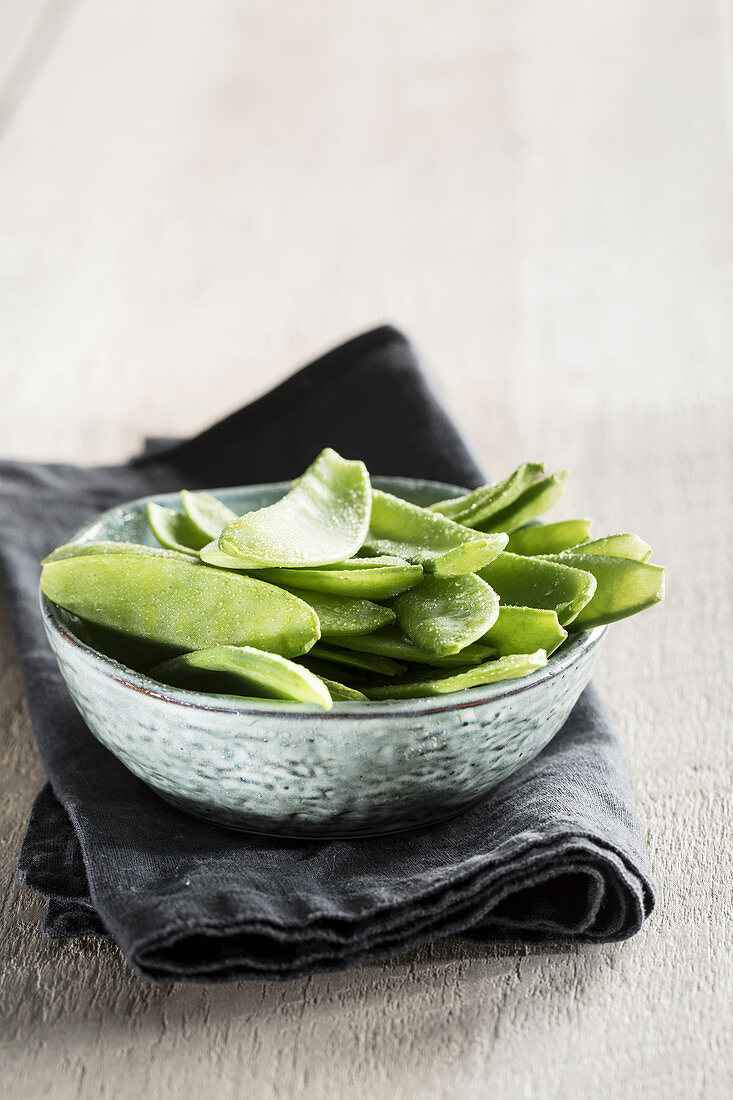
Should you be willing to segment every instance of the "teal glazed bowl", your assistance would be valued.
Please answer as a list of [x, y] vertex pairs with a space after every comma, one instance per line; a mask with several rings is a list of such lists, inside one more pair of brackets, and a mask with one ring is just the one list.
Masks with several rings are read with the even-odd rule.
[[[525, 677], [437, 698], [370, 702], [336, 702], [330, 712], [305, 704], [244, 700], [168, 687], [90, 648], [73, 619], [41, 595], [44, 627], [70, 694], [93, 735], [160, 796], [186, 812], [223, 826], [269, 834], [318, 837], [373, 835], [437, 822], [462, 812], [540, 752], [558, 732], [592, 675], [605, 627], [571, 636], [544, 668]], [[70, 541], [120, 540], [156, 545], [146, 519], [146, 505], [152, 500], [169, 507], [178, 507], [177, 493], [133, 501], [110, 510], [78, 530]], [[466, 491], [453, 486], [398, 478], [374, 478], [374, 485], [422, 505]], [[288, 483], [215, 490], [216, 495], [240, 514], [273, 502], [288, 490]]]

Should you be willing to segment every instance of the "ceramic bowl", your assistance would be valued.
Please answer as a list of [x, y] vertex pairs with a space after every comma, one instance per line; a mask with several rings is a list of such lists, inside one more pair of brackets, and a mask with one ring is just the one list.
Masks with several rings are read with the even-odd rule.
[[[499, 782], [536, 756], [560, 729], [591, 676], [605, 627], [571, 636], [543, 669], [519, 679], [471, 689], [440, 698], [370, 702], [337, 702], [329, 712], [304, 704], [247, 701], [167, 687], [86, 646], [68, 615], [41, 596], [45, 630], [71, 695], [92, 733], [134, 773], [162, 797], [187, 812], [227, 827], [288, 836], [356, 836], [401, 830], [445, 819], [468, 808]], [[155, 544], [144, 511], [149, 500], [177, 508], [177, 493], [134, 501], [110, 510], [76, 532], [71, 541], [119, 540]], [[397, 478], [373, 479], [376, 486], [423, 505], [466, 491], [452, 486]], [[225, 503], [240, 513], [274, 502], [289, 488], [286, 483], [214, 491]]]

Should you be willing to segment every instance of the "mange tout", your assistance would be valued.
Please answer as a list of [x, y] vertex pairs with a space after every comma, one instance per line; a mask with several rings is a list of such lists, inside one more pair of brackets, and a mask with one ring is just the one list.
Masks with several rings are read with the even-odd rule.
[[344, 647], [334, 645], [318, 641], [302, 659], [307, 664], [315, 660], [319, 662], [328, 662], [365, 672], [389, 676], [405, 671], [406, 666], [390, 658], [369, 653], [349, 650]]
[[478, 573], [497, 593], [502, 603], [517, 606], [544, 608], [555, 611], [561, 625], [565, 626], [575, 618], [592, 597], [596, 587], [596, 580], [586, 568], [575, 567], [575, 559], [569, 563], [511, 554], [505, 551]]
[[276, 584], [293, 585], [302, 589], [339, 595], [377, 600], [393, 597], [417, 584], [423, 576], [423, 568], [393, 556], [353, 558], [343, 562], [317, 569], [275, 569], [259, 570], [257, 576]]
[[363, 543], [368, 529], [371, 506], [371, 489], [368, 471], [362, 462], [346, 460], [328, 447], [317, 458], [282, 499], [269, 506], [244, 514], [225, 527], [218, 538], [219, 551], [243, 562], [243, 567], [256, 568], [319, 566], [341, 561], [354, 555]]
[[381, 627], [395, 622], [396, 614], [392, 608], [364, 599], [331, 594], [284, 586], [294, 595], [312, 607], [318, 616], [322, 637], [334, 634], [368, 634]]
[[481, 663], [496, 655], [496, 650], [487, 645], [476, 643], [470, 644], [456, 653], [439, 656], [421, 648], [394, 626], [386, 626], [366, 635], [330, 635], [329, 645], [365, 653], [370, 653], [390, 658], [396, 661], [438, 667], [450, 667]]
[[368, 701], [366, 695], [358, 689], [340, 683], [325, 677], [320, 677], [322, 681], [328, 689], [333, 701], [356, 702], [364, 702]]
[[553, 554], [562, 553], [566, 550], [574, 555], [601, 555], [625, 558], [641, 562], [646, 562], [651, 553], [651, 547], [636, 535], [631, 533], [610, 535], [590, 541], [560, 549], [543, 551], [547, 554]]
[[208, 492], [182, 490], [180, 494], [181, 503], [185, 514], [200, 540], [199, 546], [205, 545], [211, 540], [218, 538], [224, 528], [233, 522], [238, 518], [237, 514], [222, 502]]
[[480, 640], [485, 644], [493, 647], [499, 656], [534, 652], [540, 649], [544, 650], [548, 656], [558, 648], [568, 636], [568, 632], [560, 625], [556, 612], [549, 609], [500, 605], [495, 623]]
[[477, 530], [488, 532], [497, 532], [501, 531], [511, 534], [538, 516], [543, 514], [560, 501], [563, 494], [567, 478], [567, 471], [561, 471], [538, 480], [530, 485], [518, 496], [516, 500], [477, 525]]
[[590, 519], [567, 519], [545, 524], [540, 517], [560, 499], [567, 474], [546, 474], [541, 463], [523, 463], [506, 479], [425, 507], [373, 488], [366, 467], [327, 448], [277, 502], [239, 515], [210, 492], [181, 490], [178, 511], [153, 500], [147, 508], [150, 533], [144, 543], [102, 541], [66, 543], [44, 558], [40, 587], [80, 640], [141, 673], [194, 690], [323, 707], [446, 694], [525, 675], [540, 668], [569, 634], [619, 620], [652, 605], [664, 596], [664, 571], [648, 561], [650, 547], [633, 533], [614, 534], [590, 540]]
[[428, 576], [413, 588], [397, 597], [392, 603], [400, 627], [408, 638], [418, 647], [437, 656], [455, 654], [482, 637], [495, 621], [499, 611], [499, 598], [490, 586], [474, 573], [454, 577]]
[[44, 564], [40, 580], [44, 595], [89, 622], [181, 650], [205, 649], [217, 645], [251, 645], [289, 657], [305, 653], [321, 635], [316, 611], [289, 592], [253, 578], [164, 556], [122, 554], [85, 555]]
[[57, 561], [84, 556], [95, 556], [109, 554], [141, 555], [178, 560], [184, 560], [194, 564], [199, 564], [199, 557], [190, 551], [185, 552], [127, 542], [101, 541], [64, 543], [42, 560], [42, 565]]
[[206, 541], [185, 514], [178, 513], [154, 503], [150, 503], [147, 508], [147, 513], [150, 526], [155, 536], [163, 547], [184, 553], [196, 552], [204, 546]]
[[184, 654], [157, 666], [150, 673], [151, 677], [169, 685], [196, 690], [206, 690], [224, 694], [236, 694], [311, 703], [330, 709], [333, 700], [325, 683], [306, 668], [281, 656], [246, 646], [223, 645]]
[[579, 567], [589, 572], [596, 581], [595, 592], [570, 624], [570, 631], [585, 630], [625, 618], [652, 606], [663, 598], [665, 577], [663, 568], [644, 561], [599, 554], [577, 554], [567, 551], [552, 558], [559, 566]]
[[456, 522], [471, 528], [489, 520], [495, 514], [513, 503], [526, 488], [544, 472], [544, 465], [540, 463], [523, 463], [508, 478], [496, 483], [482, 486], [466, 494], [431, 504], [430, 509], [439, 512]]
[[590, 532], [591, 519], [569, 519], [546, 524], [537, 522], [521, 528], [510, 535], [506, 548], [508, 552], [529, 556], [556, 553], [588, 541]]
[[384, 492], [373, 490], [372, 507], [366, 549], [376, 554], [392, 554], [421, 566], [426, 572], [446, 576], [460, 575], [474, 572], [493, 559], [506, 546], [507, 538], [506, 534], [480, 535], [441, 515]]
[[365, 688], [365, 693], [373, 700], [425, 697], [442, 695], [526, 675], [543, 667], [548, 661], [543, 649], [531, 654], [505, 656], [462, 671], [430, 677], [417, 673], [411, 677], [400, 678], [385, 684], [375, 685]]

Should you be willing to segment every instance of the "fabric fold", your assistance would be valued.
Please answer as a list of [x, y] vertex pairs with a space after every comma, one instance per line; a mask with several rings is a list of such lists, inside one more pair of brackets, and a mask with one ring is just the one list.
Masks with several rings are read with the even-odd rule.
[[19, 879], [49, 900], [44, 930], [51, 936], [105, 935], [114, 938], [138, 975], [157, 981], [221, 981], [239, 978], [282, 979], [347, 967], [391, 955], [432, 939], [455, 935], [481, 942], [604, 942], [633, 936], [654, 906], [654, 890], [619, 739], [593, 686], [587, 689], [562, 731], [542, 753], [465, 814], [451, 821], [402, 834], [366, 839], [300, 842], [235, 833], [188, 817], [160, 800], [92, 737], [72, 704], [43, 635], [37, 599], [40, 558], [101, 509], [135, 497], [185, 487], [220, 487], [295, 477], [326, 444], [365, 461], [373, 473], [428, 478], [473, 487], [485, 479], [470, 450], [443, 409], [409, 341], [391, 326], [381, 326], [330, 352], [251, 404], [189, 441], [154, 440], [128, 465], [87, 468], [58, 464], [0, 463], [0, 554], [31, 716], [49, 780], [34, 804], [19, 860]]

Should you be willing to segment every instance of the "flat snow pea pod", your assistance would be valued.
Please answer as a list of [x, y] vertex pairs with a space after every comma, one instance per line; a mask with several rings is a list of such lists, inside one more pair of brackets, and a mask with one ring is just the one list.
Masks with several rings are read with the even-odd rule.
[[434, 503], [430, 508], [465, 526], [472, 528], [513, 502], [536, 478], [544, 472], [544, 465], [540, 463], [523, 463], [507, 478], [498, 482], [481, 486], [466, 495]]
[[214, 539], [201, 548], [199, 552], [200, 560], [207, 565], [230, 570], [237, 570], [241, 572], [251, 572], [255, 570], [240, 557], [232, 555], [223, 551], [219, 547], [218, 540]]
[[185, 514], [178, 513], [151, 502], [147, 507], [147, 515], [151, 530], [163, 547], [185, 553], [189, 553], [197, 551], [203, 547], [206, 541]]
[[312, 607], [318, 616], [323, 637], [335, 634], [366, 634], [395, 621], [396, 615], [392, 609], [368, 600], [311, 591], [290, 586], [284, 586], [289, 591]]
[[251, 645], [289, 657], [306, 652], [321, 634], [318, 619], [312, 608], [287, 591], [253, 578], [168, 557], [142, 555], [108, 554], [70, 558], [44, 565], [40, 584], [46, 596], [62, 607], [98, 625], [181, 650], [206, 649], [216, 645]]
[[494, 558], [506, 544], [506, 535], [479, 535], [437, 513], [381, 491], [373, 490], [372, 508], [369, 532], [365, 548], [377, 554], [392, 554], [422, 566], [426, 572], [444, 576], [460, 575], [473, 572]]
[[438, 656], [457, 653], [483, 636], [496, 620], [499, 610], [499, 598], [490, 586], [475, 574], [453, 577], [428, 576], [415, 587], [392, 600], [398, 624], [407, 637], [423, 650]]
[[445, 667], [462, 666], [480, 663], [495, 655], [495, 650], [483, 644], [473, 643], [457, 653], [440, 657], [420, 648], [396, 627], [386, 626], [367, 635], [352, 636], [344, 635], [334, 635], [329, 638], [329, 642], [344, 648], [388, 657], [398, 661], [430, 665], [434, 667]]
[[555, 610], [500, 605], [497, 620], [488, 632], [483, 636], [482, 642], [493, 647], [499, 656], [527, 653], [542, 649], [549, 655], [567, 638], [567, 631], [560, 625]]
[[275, 569], [258, 571], [257, 575], [273, 583], [295, 586], [299, 588], [358, 598], [379, 599], [388, 599], [410, 588], [423, 578], [423, 568], [394, 557], [375, 557], [371, 558], [357, 558], [318, 569]]
[[[646, 562], [651, 554], [651, 547], [633, 533], [611, 534], [579, 545], [574, 545], [567, 548], [563, 548], [574, 554], [594, 554], [626, 558], [642, 562]], [[558, 550], [542, 551], [547, 554], [554, 554], [562, 551]]]
[[477, 530], [488, 532], [504, 531], [510, 534], [523, 526], [536, 517], [543, 514], [559, 502], [564, 492], [568, 474], [563, 470], [533, 482], [510, 504], [495, 513], [488, 519], [475, 526]]
[[556, 553], [579, 544], [587, 542], [592, 521], [588, 519], [570, 519], [547, 524], [538, 523], [517, 530], [510, 535], [506, 548], [508, 552], [531, 556]]
[[224, 528], [238, 518], [238, 515], [214, 496], [204, 491], [193, 492], [188, 490], [182, 490], [180, 494], [182, 506], [185, 514], [202, 540], [201, 547], [213, 539], [217, 539]]
[[563, 565], [578, 566], [592, 574], [597, 583], [594, 595], [575, 618], [570, 629], [574, 631], [588, 629], [623, 619], [647, 608], [662, 600], [664, 596], [664, 568], [646, 562], [606, 555], [579, 554], [564, 552], [549, 559]]
[[323, 681], [303, 666], [271, 652], [264, 652], [253, 647], [222, 645], [203, 650], [187, 653], [158, 665], [150, 672], [150, 676], [164, 683], [193, 690], [252, 696], [292, 701], [313, 703], [329, 710], [332, 705], [331, 695]]
[[368, 471], [362, 462], [346, 460], [330, 448], [326, 448], [282, 499], [271, 505], [245, 514], [226, 526], [219, 536], [219, 549], [226, 554], [242, 559], [243, 567], [253, 568], [318, 566], [337, 562], [350, 557], [361, 547], [368, 529], [371, 504], [371, 489]]
[[110, 554], [136, 554], [166, 558], [183, 559], [196, 564], [199, 560], [193, 551], [182, 552], [158, 547], [151, 547], [143, 544], [109, 541], [69, 543], [57, 548], [42, 561], [42, 565], [55, 561], [82, 556]]
[[430, 697], [447, 694], [495, 682], [522, 677], [544, 666], [547, 662], [546, 653], [540, 649], [534, 653], [505, 656], [458, 672], [427, 677], [419, 673], [384, 684], [365, 686], [365, 692], [371, 700]]
[[385, 657], [366, 653], [356, 652], [338, 647], [334, 645], [318, 641], [303, 659], [307, 662], [314, 660], [325, 661], [367, 672], [390, 676], [405, 671], [405, 665]]
[[333, 701], [368, 701], [367, 696], [357, 689], [340, 683], [324, 677], [319, 677], [328, 689]]
[[509, 605], [551, 609], [555, 611], [561, 625], [565, 626], [574, 619], [591, 598], [596, 588], [595, 578], [588, 571], [542, 558], [527, 557], [504, 552], [478, 574], [498, 593], [502, 603]]

